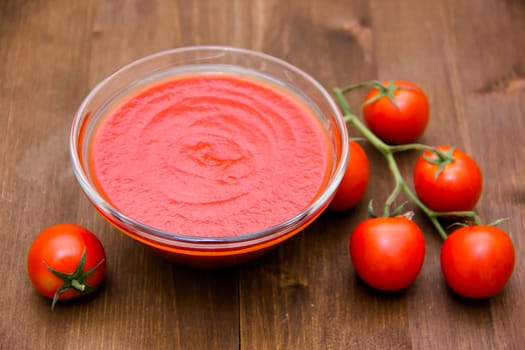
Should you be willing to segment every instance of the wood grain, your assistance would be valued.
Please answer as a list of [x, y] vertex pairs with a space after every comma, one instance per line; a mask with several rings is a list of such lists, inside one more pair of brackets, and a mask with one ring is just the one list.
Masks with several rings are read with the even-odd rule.
[[[436, 1], [258, 0], [193, 1], [126, 0], [45, 1], [4, 0], [0, 2], [0, 216], [0, 244], [2, 251], [0, 302], [0, 349], [437, 349], [522, 349], [525, 345], [524, 249], [525, 203], [525, 140], [525, 4], [522, 0]], [[325, 213], [304, 232], [259, 259], [241, 266], [222, 270], [197, 270], [169, 263], [106, 224], [88, 204], [75, 181], [69, 162], [67, 146], [72, 116], [90, 89], [108, 74], [139, 57], [165, 49], [200, 44], [230, 45], [258, 50], [283, 58], [314, 76], [328, 89], [365, 80], [402, 78], [416, 82], [426, 90], [432, 107], [430, 127], [421, 141], [431, 144], [451, 143], [470, 153], [479, 163], [484, 174], [484, 193], [477, 210], [487, 223], [501, 217], [511, 218], [501, 226], [510, 233], [518, 254], [514, 275], [504, 291], [488, 301], [468, 301], [449, 292], [440, 274], [439, 257], [440, 240], [420, 212], [416, 220], [426, 233], [427, 255], [421, 274], [411, 287], [399, 293], [381, 293], [370, 289], [356, 278], [348, 256], [348, 238], [355, 225], [365, 217], [368, 199], [381, 204], [393, 186], [382, 157], [368, 145], [364, 145], [372, 164], [372, 183], [362, 203], [345, 214]], [[25, 255], [35, 235], [46, 226], [61, 222], [77, 222], [96, 232], [107, 249], [109, 274], [102, 290], [84, 299], [62, 303], [52, 312], [48, 300], [37, 295], [26, 276]], [[416, 154], [408, 153], [398, 158], [402, 170], [408, 177]], [[356, 112], [363, 94], [357, 92], [348, 98]]]

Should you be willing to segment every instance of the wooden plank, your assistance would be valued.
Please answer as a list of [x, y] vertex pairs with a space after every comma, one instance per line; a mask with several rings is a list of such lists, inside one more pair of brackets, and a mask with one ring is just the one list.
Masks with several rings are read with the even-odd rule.
[[[2, 222], [9, 232], [3, 231], [4, 243], [13, 248], [12, 258], [5, 267], [12, 287], [1, 300], [3, 308], [1, 348], [37, 349], [56, 348], [84, 349], [159, 348], [235, 348], [238, 343], [238, 278], [235, 271], [209, 272], [190, 271], [168, 263], [118, 232], [100, 219], [82, 195], [70, 168], [67, 147], [67, 139], [74, 112], [90, 88], [101, 79], [121, 65], [148, 53], [173, 46], [175, 37], [166, 33], [180, 34], [170, 29], [174, 22], [167, 18], [177, 13], [159, 5], [153, 9], [148, 21], [140, 20], [150, 5], [143, 2], [112, 3], [63, 1], [50, 3], [15, 3], [10, 11], [12, 27], [6, 29], [10, 36], [3, 41], [9, 46], [2, 54], [13, 69], [2, 71], [2, 80], [11, 82], [4, 85], [8, 95], [2, 99], [2, 108], [10, 113], [2, 119], [7, 137], [3, 139], [2, 202], [16, 205], [2, 205]], [[103, 292], [78, 303], [62, 303], [51, 313], [49, 302], [36, 294], [26, 277], [24, 255], [35, 235], [47, 225], [67, 221], [84, 224], [98, 234], [106, 247], [108, 258], [108, 280]], [[157, 27], [156, 13], [166, 16], [163, 22], [166, 28]], [[154, 31], [159, 37], [148, 37]]]
[[[127, 290], [125, 296], [131, 299], [115, 302], [121, 307], [116, 322], [109, 322], [110, 327], [107, 332], [115, 347], [183, 349], [200, 348], [235, 348], [238, 343], [238, 278], [235, 271], [214, 272], [195, 271], [189, 270], [163, 262], [146, 272], [141, 263], [136, 265], [134, 269], [127, 269], [128, 262], [122, 258], [116, 267], [116, 271], [130, 271], [119, 280], [113, 280]], [[94, 84], [113, 70], [137, 58], [162, 50], [182, 45], [183, 37], [193, 38], [200, 28], [187, 32], [183, 31], [195, 17], [191, 13], [200, 13], [204, 16], [208, 10], [203, 3], [193, 3], [190, 12], [184, 6], [177, 6], [173, 3], [133, 1], [129, 2], [100, 3], [94, 10], [93, 30], [94, 34], [90, 54], [90, 85]], [[145, 263], [159, 263], [158, 258], [143, 252], [136, 247], [129, 254], [115, 253], [116, 256], [134, 257], [134, 261], [141, 255]], [[125, 343], [114, 335], [124, 333]], [[210, 18], [211, 24], [222, 17]], [[136, 291], [134, 286], [141, 286]], [[131, 322], [130, 317], [136, 321]], [[129, 25], [134, 23], [141, 25]]]
[[[63, 320], [52, 323], [58, 315], [49, 312], [49, 303], [43, 306], [41, 298], [37, 297], [27, 277], [25, 255], [35, 234], [48, 225], [58, 222], [75, 220], [76, 204], [81, 201], [66, 188], [76, 188], [70, 168], [67, 150], [67, 131], [71, 122], [73, 107], [84, 92], [78, 82], [82, 78], [86, 62], [77, 50], [69, 50], [84, 44], [83, 18], [74, 4], [64, 3], [59, 13], [51, 7], [47, 8], [40, 3], [10, 2], [1, 11], [2, 39], [2, 96], [0, 100], [2, 111], [2, 159], [1, 172], [2, 182], [0, 220], [2, 224], [2, 245], [6, 262], [2, 267], [2, 273], [8, 276], [0, 303], [3, 310], [0, 327], [1, 335], [0, 348], [36, 349], [44, 347], [46, 343], [62, 347], [66, 339], [61, 336], [63, 329], [67, 328]], [[77, 17], [76, 25], [66, 22], [73, 17]], [[60, 30], [63, 25], [71, 29], [67, 32]], [[67, 18], [61, 21], [62, 14]]]
[[[500, 180], [495, 164], [501, 149], [513, 149], [510, 145], [495, 148], [491, 135], [517, 140], [522, 137], [512, 138], [512, 134], [525, 131], [518, 115], [508, 117], [506, 125], [493, 123], [494, 114], [490, 112], [489, 105], [494, 107], [494, 100], [479, 104], [481, 98], [474, 92], [491, 81], [504, 77], [517, 63], [521, 67], [524, 62], [520, 54], [525, 46], [523, 40], [512, 40], [516, 33], [524, 31], [522, 18], [507, 7], [520, 7], [517, 2], [513, 4], [484, 1], [473, 3], [467, 1], [437, 2], [389, 3], [378, 1], [373, 4], [373, 18], [379, 78], [384, 79], [403, 77], [420, 83], [428, 93], [432, 109], [432, 121], [423, 141], [433, 144], [448, 143], [462, 148], [478, 160], [485, 175], [485, 193], [478, 208], [482, 215], [495, 214], [495, 205], [491, 199]], [[436, 277], [439, 273], [439, 245], [433, 244], [428, 248], [426, 266], [431, 265], [433, 269], [423, 269], [421, 278], [426, 285], [440, 288], [441, 293], [437, 295], [427, 288], [413, 302], [413, 312], [429, 307], [431, 312], [411, 316], [410, 323], [414, 349], [436, 348], [438, 340], [443, 348], [470, 348], [483, 349], [516, 348], [525, 342], [523, 336], [516, 334], [510, 341], [497, 332], [492, 323], [495, 311], [504, 324], [519, 324], [516, 309], [523, 313], [523, 304], [506, 304], [502, 298], [513, 300], [523, 300], [522, 292], [511, 283], [506, 292], [494, 298], [492, 302], [472, 302], [456, 298], [445, 291], [442, 281]], [[521, 231], [519, 220], [513, 225], [506, 227], [514, 238]], [[500, 216], [506, 216], [500, 211], [505, 207], [515, 216], [518, 207], [511, 208], [499, 202]], [[499, 163], [507, 172], [516, 169], [516, 165]], [[522, 125], [513, 130], [516, 121]], [[509, 104], [503, 103], [504, 110], [508, 110]], [[512, 185], [505, 180], [507, 189]], [[496, 18], [507, 18], [501, 22]]]
[[[472, 19], [468, 25], [470, 30], [463, 30], [464, 24], [458, 21], [450, 20], [450, 27], [457, 36], [455, 49], [458, 68], [457, 78], [464, 101], [464, 108], [468, 134], [472, 141], [472, 152], [477, 155], [484, 173], [484, 191], [479, 211], [486, 222], [491, 222], [499, 218], [510, 218], [501, 227], [508, 231], [518, 248], [523, 245], [522, 233], [525, 220], [523, 213], [524, 196], [522, 175], [524, 167], [519, 160], [525, 157], [525, 142], [523, 138], [525, 127], [523, 116], [525, 109], [524, 93], [525, 89], [525, 39], [523, 35], [516, 35], [525, 31], [525, 3], [516, 1], [498, 2], [482, 1], [473, 6], [467, 2], [450, 3], [450, 18], [459, 18], [469, 12]], [[524, 282], [521, 272], [524, 268], [518, 253], [517, 264], [514, 275], [504, 293], [490, 303], [490, 318], [485, 319], [486, 329], [492, 328], [494, 348], [521, 348], [525, 343], [525, 336], [520, 325], [524, 320], [525, 306], [520, 300], [525, 300], [525, 293], [522, 286]], [[504, 21], [495, 21], [494, 18], [504, 18]], [[498, 146], [494, 148], [494, 141]]]
[[[407, 321], [408, 297], [413, 291], [391, 295], [374, 292], [355, 279], [348, 255], [348, 238], [351, 231], [366, 215], [366, 198], [355, 210], [340, 215], [327, 213], [309, 228], [266, 258], [243, 269], [241, 276], [241, 343], [246, 348], [269, 349], [325, 349], [374, 348], [405, 349], [410, 348], [411, 341]], [[302, 1], [281, 11], [279, 18], [286, 19], [273, 25], [273, 31], [284, 34], [285, 44], [277, 55], [291, 58], [294, 64], [312, 74], [327, 88], [373, 79], [375, 70], [370, 23], [370, 13], [366, 2], [306, 2]], [[380, 164], [380, 156], [365, 145], [374, 162]], [[384, 190], [389, 184], [375, 182], [374, 193]], [[349, 100], [355, 102], [359, 99], [350, 96]], [[381, 164], [374, 171], [382, 168]]]

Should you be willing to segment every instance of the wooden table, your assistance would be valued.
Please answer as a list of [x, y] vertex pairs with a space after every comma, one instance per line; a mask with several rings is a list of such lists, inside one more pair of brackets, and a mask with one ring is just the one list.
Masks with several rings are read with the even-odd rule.
[[[62, 0], [46, 1], [1, 0], [0, 9], [0, 233], [2, 251], [0, 301], [0, 349], [484, 349], [523, 349], [525, 345], [525, 265], [522, 258], [525, 245], [523, 237], [525, 200], [525, 2], [518, 0], [444, 1], [315, 0], [131, 1]], [[431, 104], [431, 122], [421, 142], [429, 144], [454, 143], [478, 160], [484, 175], [484, 193], [476, 210], [486, 222], [507, 216], [511, 219], [500, 226], [510, 233], [518, 253], [514, 275], [503, 292], [489, 300], [472, 301], [459, 298], [448, 290], [439, 269], [440, 238], [419, 211], [416, 220], [425, 232], [428, 252], [421, 274], [412, 286], [399, 293], [378, 293], [357, 280], [348, 257], [348, 237], [355, 226], [367, 216], [366, 205], [371, 198], [382, 204], [393, 185], [381, 155], [365, 143], [374, 173], [365, 199], [354, 209], [343, 214], [326, 213], [302, 233], [256, 261], [237, 267], [219, 270], [196, 270], [168, 262], [106, 224], [88, 203], [72, 175], [67, 146], [72, 117], [84, 97], [97, 82], [122, 65], [147, 54], [176, 47], [202, 44], [230, 45], [258, 50], [285, 59], [311, 74], [327, 88], [373, 79], [408, 79], [425, 88]], [[105, 246], [108, 258], [107, 282], [99, 292], [79, 301], [61, 303], [51, 312], [49, 301], [36, 293], [27, 277], [25, 257], [31, 242], [41, 229], [60, 222], [76, 222], [96, 232]], [[408, 182], [416, 153], [405, 154], [398, 159]], [[359, 91], [348, 98], [357, 107], [362, 96]]]

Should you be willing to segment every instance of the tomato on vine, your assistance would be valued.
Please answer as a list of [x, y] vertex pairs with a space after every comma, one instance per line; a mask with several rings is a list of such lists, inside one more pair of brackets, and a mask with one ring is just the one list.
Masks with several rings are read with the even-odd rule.
[[[470, 298], [488, 298], [501, 291], [507, 283], [514, 269], [515, 253], [513, 244], [506, 232], [492, 225], [482, 225], [479, 216], [473, 209], [481, 195], [483, 178], [477, 163], [461, 150], [447, 146], [433, 147], [413, 142], [426, 126], [428, 105], [419, 88], [410, 87], [410, 83], [396, 81], [378, 86], [378, 82], [366, 82], [334, 90], [336, 100], [344, 114], [345, 121], [353, 125], [385, 157], [395, 182], [395, 187], [385, 202], [384, 217], [364, 221], [356, 227], [350, 239], [350, 255], [357, 274], [370, 286], [383, 290], [395, 290], [405, 288], [416, 278], [424, 258], [424, 241], [417, 225], [407, 219], [394, 225], [393, 220], [403, 220], [398, 217], [390, 217], [390, 208], [401, 191], [425, 213], [444, 241], [440, 257], [442, 273], [448, 286], [459, 295]], [[406, 183], [394, 157], [395, 153], [411, 149], [424, 151], [416, 162], [413, 172], [414, 191]], [[367, 97], [363, 112], [367, 126], [351, 110], [344, 95], [355, 89], [371, 85], [376, 87]], [[448, 235], [440, 221], [440, 217], [459, 219], [475, 224], [457, 229]], [[394, 118], [403, 114], [405, 106], [413, 107], [422, 119], [414, 118], [412, 123], [404, 124]], [[406, 104], [399, 98], [402, 91], [406, 99]]]
[[478, 225], [459, 228], [451, 233], [442, 246], [440, 258], [443, 275], [449, 287], [459, 295], [470, 298], [488, 298], [499, 292], [507, 283], [513, 271], [515, 262], [515, 252], [513, 243], [507, 233], [498, 227], [486, 225]]
[[350, 238], [350, 257], [356, 272], [361, 279], [370, 286], [376, 289], [386, 291], [396, 291], [406, 288], [416, 279], [423, 265], [425, 254], [425, 242], [422, 232], [414, 222], [405, 216], [381, 217], [368, 219], [360, 223], [353, 231]]
[[416, 85], [410, 82], [401, 80], [386, 82], [376, 83], [366, 96], [363, 108], [363, 118], [371, 131], [384, 142], [395, 145], [410, 143], [414, 142], [422, 135], [426, 128], [429, 120], [429, 105], [428, 100], [423, 90]]
[[94, 291], [104, 278], [106, 267], [106, 258], [104, 249], [101, 243], [93, 233], [82, 227], [74, 224], [60, 224], [46, 228], [36, 237], [29, 250], [27, 258], [28, 273], [32, 283], [39, 293], [53, 299], [52, 309], [58, 300], [72, 299]]
[[343, 211], [354, 207], [362, 198], [366, 192], [368, 186], [370, 175], [370, 169], [368, 157], [362, 147], [356, 141], [349, 141], [349, 159], [346, 171], [333, 199], [329, 205], [328, 209], [335, 211]]
[[417, 160], [413, 170], [413, 176], [414, 188], [421, 201], [429, 208], [437, 212], [469, 211], [474, 208], [480, 197], [483, 183], [482, 174], [476, 162], [469, 156], [460, 150], [449, 146], [440, 146], [435, 148], [438, 152], [425, 151]]

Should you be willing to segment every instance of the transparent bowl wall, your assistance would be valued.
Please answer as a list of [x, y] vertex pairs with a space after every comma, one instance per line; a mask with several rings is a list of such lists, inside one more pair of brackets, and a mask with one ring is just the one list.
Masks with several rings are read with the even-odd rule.
[[[75, 115], [70, 137], [70, 154], [75, 175], [84, 193], [95, 208], [105, 219], [119, 230], [163, 255], [184, 264], [210, 267], [218, 267], [240, 263], [258, 256], [264, 252], [301, 231], [321, 214], [326, 208], [334, 194], [347, 166], [348, 151], [346, 126], [339, 110], [330, 96], [321, 85], [308, 75], [295, 67], [279, 59], [254, 51], [228, 47], [206, 46], [181, 48], [162, 52], [137, 60], [122, 68], [98, 84], [85, 99]], [[193, 72], [232, 72], [250, 75], [265, 79], [286, 89], [303, 100], [318, 117], [330, 140], [333, 161], [326, 186], [312, 203], [300, 213], [277, 225], [263, 230], [242, 235], [219, 238], [188, 236], [156, 229], [142, 224], [118, 211], [97, 192], [88, 164], [90, 144], [95, 129], [104, 116], [106, 111], [119, 100], [142, 86], [168, 76]]]

